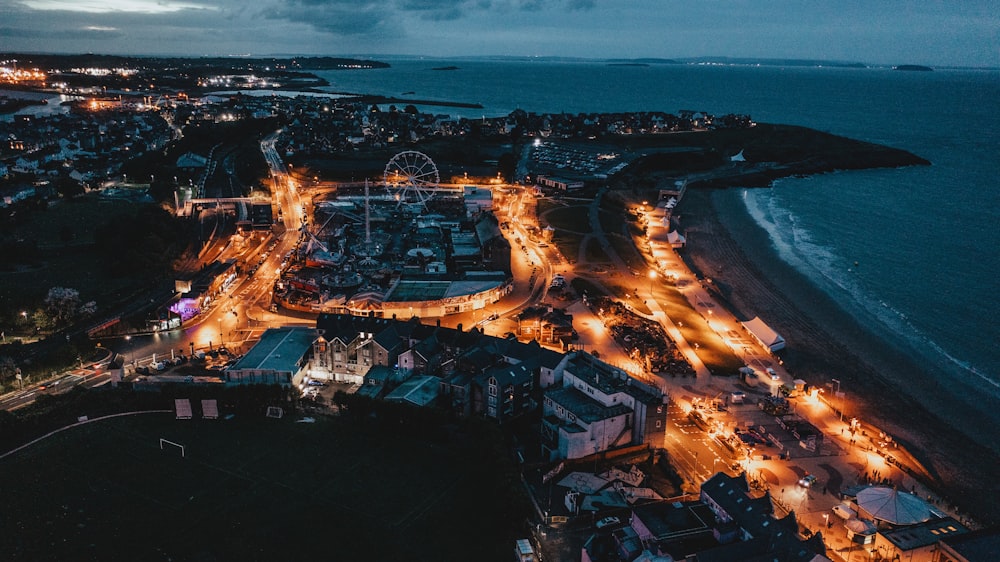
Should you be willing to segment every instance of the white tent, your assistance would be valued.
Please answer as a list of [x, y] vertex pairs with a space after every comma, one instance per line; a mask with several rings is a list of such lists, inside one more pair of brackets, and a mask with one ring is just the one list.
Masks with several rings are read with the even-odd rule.
[[755, 317], [751, 320], [742, 322], [743, 327], [750, 332], [752, 336], [756, 339], [763, 345], [773, 352], [784, 349], [785, 345], [784, 338], [767, 325], [760, 317]]
[[895, 525], [910, 525], [927, 521], [933, 516], [928, 504], [916, 496], [907, 492], [900, 492], [896, 489], [882, 486], [873, 486], [861, 490], [856, 497], [857, 504], [862, 511], [867, 513], [874, 519], [883, 521]]

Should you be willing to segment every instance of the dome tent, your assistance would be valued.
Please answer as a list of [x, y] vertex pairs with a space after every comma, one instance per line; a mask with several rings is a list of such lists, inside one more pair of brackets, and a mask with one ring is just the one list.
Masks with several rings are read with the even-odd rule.
[[859, 508], [876, 520], [881, 521], [894, 525], [910, 525], [927, 521], [933, 516], [928, 504], [916, 496], [906, 492], [900, 492], [896, 489], [882, 486], [871, 486], [858, 492], [856, 498]]

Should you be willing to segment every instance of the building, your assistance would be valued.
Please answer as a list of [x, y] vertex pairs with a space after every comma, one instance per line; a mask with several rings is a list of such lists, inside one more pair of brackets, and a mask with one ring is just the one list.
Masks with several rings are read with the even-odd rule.
[[936, 562], [987, 562], [995, 560], [998, 552], [1000, 552], [1000, 527], [991, 527], [962, 534], [944, 537], [940, 540], [938, 553], [934, 560]]
[[493, 207], [493, 193], [491, 189], [467, 185], [463, 187], [463, 199], [465, 204], [467, 216], [472, 217], [477, 215], [485, 211], [492, 211]]
[[[959, 537], [970, 532], [967, 528], [952, 517], [942, 517], [916, 524], [881, 530], [876, 534], [872, 551], [878, 554], [881, 558], [890, 560], [897, 559], [918, 562], [934, 562], [938, 559], [939, 541], [953, 537]], [[995, 556], [999, 551], [994, 551]]]
[[714, 513], [713, 534], [719, 545], [698, 553], [698, 561], [713, 561], [755, 559], [775, 559], [796, 562], [815, 562], [828, 560], [821, 533], [816, 533], [804, 541], [798, 539], [798, 525], [794, 510], [782, 518], [776, 518], [769, 492], [755, 498], [750, 492], [745, 472], [735, 477], [719, 472], [701, 485], [700, 500]]
[[568, 314], [563, 310], [550, 307], [537, 306], [524, 309], [517, 317], [517, 334], [519, 338], [526, 338], [535, 339], [542, 343], [568, 345], [574, 334], [572, 315]]
[[418, 320], [403, 322], [385, 318], [357, 316], [346, 314], [321, 314], [317, 319], [317, 329], [319, 336], [315, 342], [311, 372], [313, 378], [362, 385], [366, 374], [374, 366], [397, 368], [400, 353], [412, 345], [407, 337], [420, 325]]
[[535, 409], [536, 403], [532, 396], [533, 392], [536, 387], [536, 374], [525, 362], [514, 365], [504, 364], [488, 370], [474, 379], [476, 384], [485, 396], [485, 415], [501, 423]]
[[574, 191], [583, 189], [584, 185], [584, 181], [574, 180], [552, 176], [538, 175], [536, 183], [540, 186], [561, 191]]
[[590, 354], [574, 352], [562, 370], [562, 386], [555, 385], [544, 392], [543, 402], [542, 439], [542, 456], [549, 460], [580, 458], [616, 448], [650, 442], [662, 437], [665, 426], [668, 397], [662, 391], [631, 378], [626, 372], [599, 361]]
[[283, 327], [267, 329], [256, 345], [234, 365], [223, 372], [225, 383], [238, 385], [255, 384], [294, 386], [300, 385], [305, 377], [313, 343], [317, 337], [316, 330], [308, 328]]

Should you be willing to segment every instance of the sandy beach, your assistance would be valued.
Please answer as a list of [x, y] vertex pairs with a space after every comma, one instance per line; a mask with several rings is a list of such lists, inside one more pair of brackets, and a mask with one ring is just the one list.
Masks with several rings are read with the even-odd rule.
[[846, 311], [808, 279], [778, 257], [767, 234], [747, 213], [737, 189], [689, 189], [679, 209], [681, 227], [687, 236], [687, 247], [681, 254], [692, 268], [711, 280], [716, 293], [744, 320], [758, 315], [786, 338], [789, 347], [779, 355], [790, 373], [820, 387], [838, 378], [847, 400], [846, 414], [883, 428], [921, 460], [939, 482], [931, 484], [963, 511], [984, 524], [999, 521], [1000, 485], [992, 476], [1000, 460], [1000, 447], [996, 405], [979, 401], [965, 389], [942, 385], [943, 377], [928, 371], [908, 353], [895, 347]]

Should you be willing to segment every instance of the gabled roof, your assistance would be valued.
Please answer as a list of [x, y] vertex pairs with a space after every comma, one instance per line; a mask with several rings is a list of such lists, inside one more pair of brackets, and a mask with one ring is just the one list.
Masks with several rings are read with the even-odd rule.
[[428, 360], [442, 352], [443, 348], [437, 336], [437, 332], [424, 339], [413, 346], [412, 351], [421, 357], [425, 360]]
[[431, 403], [437, 398], [439, 390], [439, 378], [431, 376], [414, 376], [406, 381], [386, 396], [385, 400], [389, 401], [408, 402], [420, 406], [425, 406]]
[[391, 351], [402, 345], [402, 341], [395, 324], [395, 322], [377, 333], [374, 338], [375, 343], [388, 351]]
[[399, 324], [391, 320], [381, 318], [357, 316], [346, 314], [332, 314], [324, 313], [318, 317], [316, 323], [317, 329], [321, 331], [325, 339], [329, 341], [337, 338], [346, 343], [352, 341], [362, 333], [377, 335], [387, 330], [396, 328]]
[[502, 389], [510, 385], [517, 386], [532, 381], [533, 377], [532, 371], [522, 364], [516, 365], [504, 365], [492, 368], [476, 376], [476, 381], [484, 388], [488, 387], [488, 382], [491, 378], [495, 378], [499, 387]]

